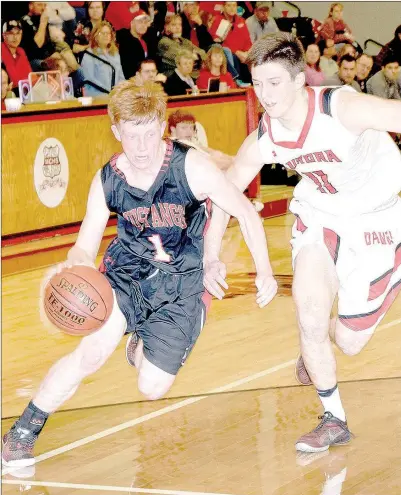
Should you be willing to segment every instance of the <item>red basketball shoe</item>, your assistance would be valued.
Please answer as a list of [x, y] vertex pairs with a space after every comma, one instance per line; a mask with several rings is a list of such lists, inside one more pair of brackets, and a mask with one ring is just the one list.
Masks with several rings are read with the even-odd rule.
[[5, 466], [16, 467], [29, 466], [35, 464], [35, 459], [33, 453], [34, 446], [38, 436], [30, 430], [20, 427], [17, 422], [3, 437], [3, 441], [2, 460]]
[[348, 428], [347, 423], [333, 416], [330, 412], [326, 411], [323, 416], [318, 416], [321, 420], [320, 424], [315, 429], [301, 437], [296, 443], [296, 450], [304, 452], [320, 452], [329, 449], [330, 446], [343, 445], [349, 443], [353, 435]]

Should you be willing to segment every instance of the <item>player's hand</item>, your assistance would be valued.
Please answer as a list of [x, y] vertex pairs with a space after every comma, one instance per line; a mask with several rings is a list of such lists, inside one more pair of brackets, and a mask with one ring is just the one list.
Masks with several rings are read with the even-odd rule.
[[258, 290], [256, 297], [256, 301], [260, 308], [262, 308], [268, 304], [272, 300], [276, 294], [278, 289], [278, 286], [276, 281], [272, 274], [266, 274], [261, 275], [257, 275], [255, 282], [255, 284]]
[[212, 261], [205, 261], [204, 266], [204, 285], [208, 292], [213, 295], [220, 300], [224, 298], [225, 293], [222, 288], [227, 289], [229, 288], [225, 280], [226, 276], [226, 269], [225, 264], [218, 260], [214, 260]]

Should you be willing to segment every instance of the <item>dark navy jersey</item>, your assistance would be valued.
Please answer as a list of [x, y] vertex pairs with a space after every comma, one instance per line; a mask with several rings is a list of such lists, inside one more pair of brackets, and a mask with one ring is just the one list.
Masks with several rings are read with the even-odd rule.
[[210, 201], [200, 201], [195, 198], [187, 182], [185, 171], [185, 159], [190, 148], [180, 143], [167, 140], [164, 162], [153, 184], [147, 192], [127, 184], [124, 173], [117, 168], [116, 163], [119, 155], [114, 155], [101, 171], [101, 178], [106, 202], [110, 211], [118, 214], [118, 235], [117, 240], [127, 255], [132, 256], [132, 263], [135, 264], [139, 258], [164, 271], [177, 274], [202, 269], [203, 261], [204, 234], [210, 211]]

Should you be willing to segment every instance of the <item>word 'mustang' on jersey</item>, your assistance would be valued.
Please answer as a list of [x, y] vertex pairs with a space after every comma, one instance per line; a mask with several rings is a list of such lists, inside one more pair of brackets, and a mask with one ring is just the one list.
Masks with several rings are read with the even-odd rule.
[[159, 203], [157, 205], [152, 203], [151, 207], [138, 207], [123, 213], [123, 217], [132, 224], [139, 229], [142, 230], [147, 227], [157, 228], [170, 227], [176, 226], [184, 230], [187, 226], [185, 218], [185, 208], [181, 205], [166, 203]]
[[341, 161], [335, 154], [332, 150], [327, 150], [325, 151], [320, 151], [306, 154], [300, 156], [285, 163], [285, 166], [291, 169], [296, 169], [297, 166], [301, 164], [305, 164], [317, 162], [331, 162], [335, 161], [340, 163]]

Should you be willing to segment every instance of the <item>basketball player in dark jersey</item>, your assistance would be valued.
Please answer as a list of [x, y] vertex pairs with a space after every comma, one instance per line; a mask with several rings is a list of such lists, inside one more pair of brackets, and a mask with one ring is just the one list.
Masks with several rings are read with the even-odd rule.
[[127, 347], [128, 362], [137, 368], [139, 389], [146, 398], [152, 400], [162, 397], [172, 385], [179, 370], [191, 351], [205, 322], [208, 295], [203, 285], [203, 237], [210, 213], [210, 200], [238, 219], [245, 239], [254, 259], [256, 268], [257, 304], [263, 308], [274, 296], [278, 288], [270, 265], [263, 226], [252, 204], [227, 179], [206, 155], [181, 144], [163, 140], [167, 99], [159, 84], [150, 83], [138, 88], [132, 81], [124, 81], [112, 91], [108, 109], [114, 135], [122, 145], [123, 152], [114, 156], [94, 177], [89, 194], [86, 214], [75, 245], [69, 252], [67, 262], [58, 266], [58, 270], [67, 265], [82, 264], [94, 265], [110, 211], [118, 214], [118, 234], [105, 253], [101, 268], [114, 289], [114, 306], [111, 316], [101, 329], [81, 340], [76, 350], [56, 363], [43, 381], [37, 394], [3, 439], [3, 462], [9, 466], [25, 466], [34, 464], [34, 444], [48, 417], [74, 394], [82, 380], [99, 369], [113, 352], [125, 333], [131, 333]]

